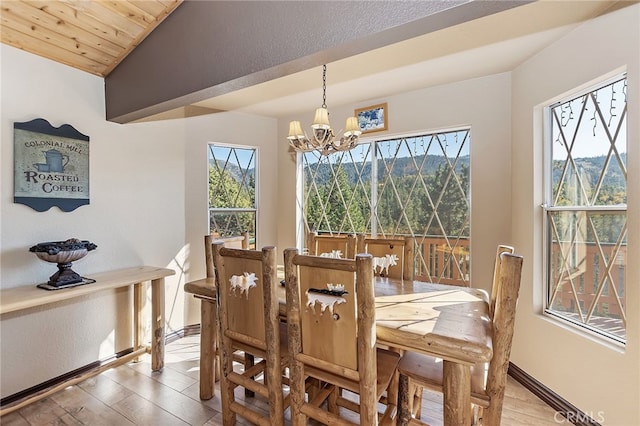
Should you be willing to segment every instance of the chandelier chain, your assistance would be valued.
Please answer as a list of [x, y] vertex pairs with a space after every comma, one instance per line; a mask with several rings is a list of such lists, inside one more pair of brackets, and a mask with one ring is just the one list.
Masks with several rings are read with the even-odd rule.
[[323, 100], [322, 107], [326, 109], [327, 109], [326, 100], [326, 72], [327, 68], [326, 65], [327, 64], [323, 65]]

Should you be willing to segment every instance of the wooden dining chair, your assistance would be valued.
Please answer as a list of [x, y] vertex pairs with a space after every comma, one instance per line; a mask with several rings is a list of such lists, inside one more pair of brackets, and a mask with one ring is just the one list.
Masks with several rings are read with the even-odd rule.
[[308, 241], [307, 245], [310, 255], [354, 259], [356, 252], [356, 238], [355, 234], [320, 234], [316, 232], [311, 232], [308, 237]]
[[386, 238], [375, 238], [359, 234], [356, 236], [357, 244], [356, 251], [359, 253], [368, 253], [372, 254], [374, 262], [372, 267], [374, 271], [375, 275], [397, 279], [413, 281], [415, 277], [415, 237]]
[[[218, 379], [220, 375], [217, 314], [217, 291], [214, 285], [209, 288], [198, 287], [190, 288], [188, 282], [185, 286], [185, 290], [193, 293], [195, 298], [200, 299], [201, 319], [200, 330], [211, 330], [211, 333], [200, 333], [200, 361], [199, 380], [200, 386], [199, 393], [200, 399], [205, 400], [211, 399], [215, 392], [214, 384]], [[206, 278], [215, 279], [215, 271], [213, 259], [213, 250], [212, 245], [214, 241], [221, 241], [226, 247], [247, 249], [249, 245], [249, 233], [245, 231], [242, 235], [222, 238], [217, 235], [208, 234], [204, 236], [205, 262]], [[249, 356], [245, 363], [251, 363]]]
[[[499, 287], [499, 278], [501, 262], [501, 254], [506, 253], [513, 254], [515, 249], [511, 246], [505, 245], [497, 245], [496, 255], [494, 263], [494, 269], [492, 281], [491, 294], [489, 297], [489, 306], [490, 316], [492, 319]], [[419, 402], [422, 398], [422, 389], [424, 388], [418, 386], [415, 390], [414, 400]], [[413, 411], [413, 415], [419, 420], [421, 416], [421, 404], [418, 404], [416, 408]]]
[[215, 241], [221, 241], [225, 243], [225, 247], [233, 248], [250, 249], [250, 233], [246, 231], [238, 235], [234, 235], [225, 237], [221, 237], [218, 232], [214, 232], [209, 235], [211, 243]]
[[[496, 302], [492, 336], [493, 356], [489, 363], [471, 366], [471, 403], [479, 409], [473, 423], [489, 426], [499, 426], [501, 416], [514, 328], [517, 300], [520, 286], [523, 257], [508, 253], [502, 253], [500, 257]], [[441, 393], [447, 377], [443, 377], [443, 360], [407, 351], [397, 367], [400, 374], [398, 404], [399, 408], [398, 425], [425, 425], [415, 415], [421, 404], [421, 398], [416, 398], [418, 388]]]
[[[219, 307], [218, 314], [222, 374], [220, 378], [220, 386], [223, 420], [223, 425], [234, 425], [237, 414], [257, 425], [283, 425], [285, 405], [282, 384], [282, 373], [287, 365], [286, 328], [280, 324], [278, 310], [279, 305], [277, 292], [278, 280], [276, 274], [276, 247], [264, 247], [261, 251], [253, 250], [226, 248], [222, 242], [213, 242], [213, 251]], [[238, 386], [256, 393], [268, 401], [269, 408], [267, 413], [256, 408], [255, 404], [245, 403], [235, 398], [235, 390]], [[243, 372], [234, 372], [233, 355], [237, 349], [261, 359], [254, 365], [244, 367]]]
[[499, 284], [501, 262], [501, 254], [506, 253], [513, 254], [515, 250], [514, 247], [506, 245], [497, 245], [493, 276], [491, 293], [489, 305], [490, 315], [493, 319]]
[[[346, 419], [359, 414], [359, 425], [394, 424], [396, 411], [396, 401], [387, 401], [384, 413], [378, 413], [378, 403], [386, 392], [397, 367], [399, 354], [382, 349], [376, 349], [375, 306], [371, 254], [358, 254], [354, 260], [300, 255], [296, 249], [286, 249], [285, 254], [286, 295], [289, 333], [291, 418], [293, 426], [306, 425], [308, 417], [325, 424], [355, 424]], [[358, 398], [353, 400], [342, 396], [342, 389], [358, 394]], [[305, 399], [305, 389], [308, 382], [319, 383], [319, 387], [311, 387]]]

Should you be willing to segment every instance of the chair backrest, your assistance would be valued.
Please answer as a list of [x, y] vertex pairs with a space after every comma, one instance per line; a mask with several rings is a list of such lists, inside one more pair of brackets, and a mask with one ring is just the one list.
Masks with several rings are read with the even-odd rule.
[[231, 335], [234, 340], [238, 340], [264, 350], [267, 345], [267, 328], [272, 327], [271, 333], [278, 337], [278, 308], [276, 267], [277, 269], [275, 247], [265, 247], [261, 251], [229, 248], [221, 241], [215, 241], [213, 245], [214, 264], [216, 271], [216, 283], [218, 287], [219, 307], [219, 314], [224, 332]]
[[339, 258], [354, 259], [356, 252], [356, 238], [354, 234], [319, 234], [316, 232], [309, 233], [307, 245], [310, 255], [332, 257], [337, 257], [339, 254]]
[[225, 237], [218, 237], [212, 236], [213, 241], [220, 241], [224, 242], [225, 246], [229, 248], [234, 248], [249, 249], [250, 238], [249, 237], [249, 232], [244, 232], [240, 235], [231, 236]]
[[483, 424], [492, 425], [499, 425], [504, 397], [510, 355], [516, 315], [516, 308], [521, 279], [521, 273], [523, 260], [521, 256], [503, 252], [500, 256], [500, 263], [497, 296], [493, 321], [493, 356], [490, 362], [487, 377], [486, 392], [490, 399], [490, 404], [484, 415]]
[[[233, 373], [233, 351], [243, 350], [247, 353], [266, 360], [266, 364], [264, 384], [269, 387], [269, 416], [273, 419], [279, 418], [278, 425], [283, 423], [283, 406], [280, 345], [278, 288], [276, 247], [264, 247], [261, 251], [231, 248], [226, 247], [222, 241], [217, 241], [212, 244], [216, 275], [216, 284], [218, 292], [218, 311], [222, 359], [223, 380]], [[247, 408], [237, 409], [235, 404], [231, 404], [230, 409], [239, 413], [247, 413]], [[232, 389], [221, 387], [221, 391], [233, 393]], [[233, 395], [226, 395], [222, 397], [234, 401]], [[265, 420], [260, 424], [275, 424]], [[244, 386], [245, 382], [236, 382]]]
[[373, 269], [375, 275], [404, 280], [413, 281], [415, 277], [415, 237], [385, 238], [373, 238], [360, 234], [356, 236], [357, 244], [356, 252], [373, 254]]
[[499, 282], [498, 284], [501, 262], [501, 253], [507, 253], [514, 254], [514, 247], [506, 245], [498, 245], [497, 248], [494, 266], [491, 294], [489, 307], [490, 313], [491, 318], [493, 318], [495, 307], [498, 288]]
[[213, 259], [212, 243], [216, 241], [224, 242], [225, 247], [232, 248], [249, 249], [249, 233], [245, 232], [242, 236], [221, 237], [209, 234], [204, 236], [205, 253], [206, 278], [212, 278], [215, 276]]
[[[295, 377], [301, 374], [299, 369], [315, 369], [359, 383], [361, 417], [377, 415], [368, 412], [369, 407], [376, 407], [376, 364], [375, 303], [371, 254], [357, 254], [355, 260], [299, 255], [296, 249], [286, 249], [285, 254], [285, 267], [289, 337], [289, 348]], [[332, 286], [342, 286], [343, 293], [329, 291]]]

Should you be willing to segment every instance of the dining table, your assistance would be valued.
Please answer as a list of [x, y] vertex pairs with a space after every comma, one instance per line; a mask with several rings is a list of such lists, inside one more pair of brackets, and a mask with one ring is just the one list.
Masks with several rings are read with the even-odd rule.
[[[418, 352], [442, 359], [443, 365], [443, 419], [446, 426], [471, 424], [471, 365], [490, 361], [492, 356], [492, 323], [490, 319], [487, 292], [478, 289], [416, 281], [410, 281], [385, 277], [375, 277], [376, 333], [377, 344], [387, 346], [396, 350]], [[198, 298], [204, 303], [215, 303], [216, 291], [214, 278], [205, 278], [186, 283], [184, 289]], [[280, 315], [286, 318], [285, 286], [279, 286]], [[211, 341], [216, 332], [210, 329], [201, 329], [201, 341]], [[201, 351], [201, 363], [207, 362], [213, 364], [214, 354], [210, 351]], [[212, 390], [200, 390], [206, 393], [213, 395]], [[212, 381], [201, 380], [201, 384]]]

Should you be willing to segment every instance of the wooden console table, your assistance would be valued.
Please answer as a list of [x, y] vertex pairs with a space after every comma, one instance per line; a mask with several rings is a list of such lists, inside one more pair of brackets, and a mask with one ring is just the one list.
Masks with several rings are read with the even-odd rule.
[[[160, 371], [164, 365], [164, 289], [164, 278], [176, 274], [172, 269], [148, 266], [141, 266], [94, 274], [88, 274], [90, 278], [95, 279], [95, 283], [64, 289], [49, 291], [32, 286], [25, 286], [0, 290], [0, 315], [27, 310], [29, 308], [46, 306], [62, 301], [72, 299], [106, 290], [111, 290], [132, 285], [134, 290], [133, 299], [133, 331], [134, 335], [133, 352], [104, 364], [97, 368], [72, 378], [45, 391], [8, 405], [0, 409], [0, 416], [16, 410], [28, 404], [44, 398], [70, 385], [77, 383], [113, 367], [124, 363], [136, 358], [145, 353], [150, 352], [152, 357], [151, 366], [153, 371]], [[147, 281], [151, 281], [151, 322], [152, 332], [150, 349], [144, 343], [144, 323], [143, 312], [145, 285]]]

